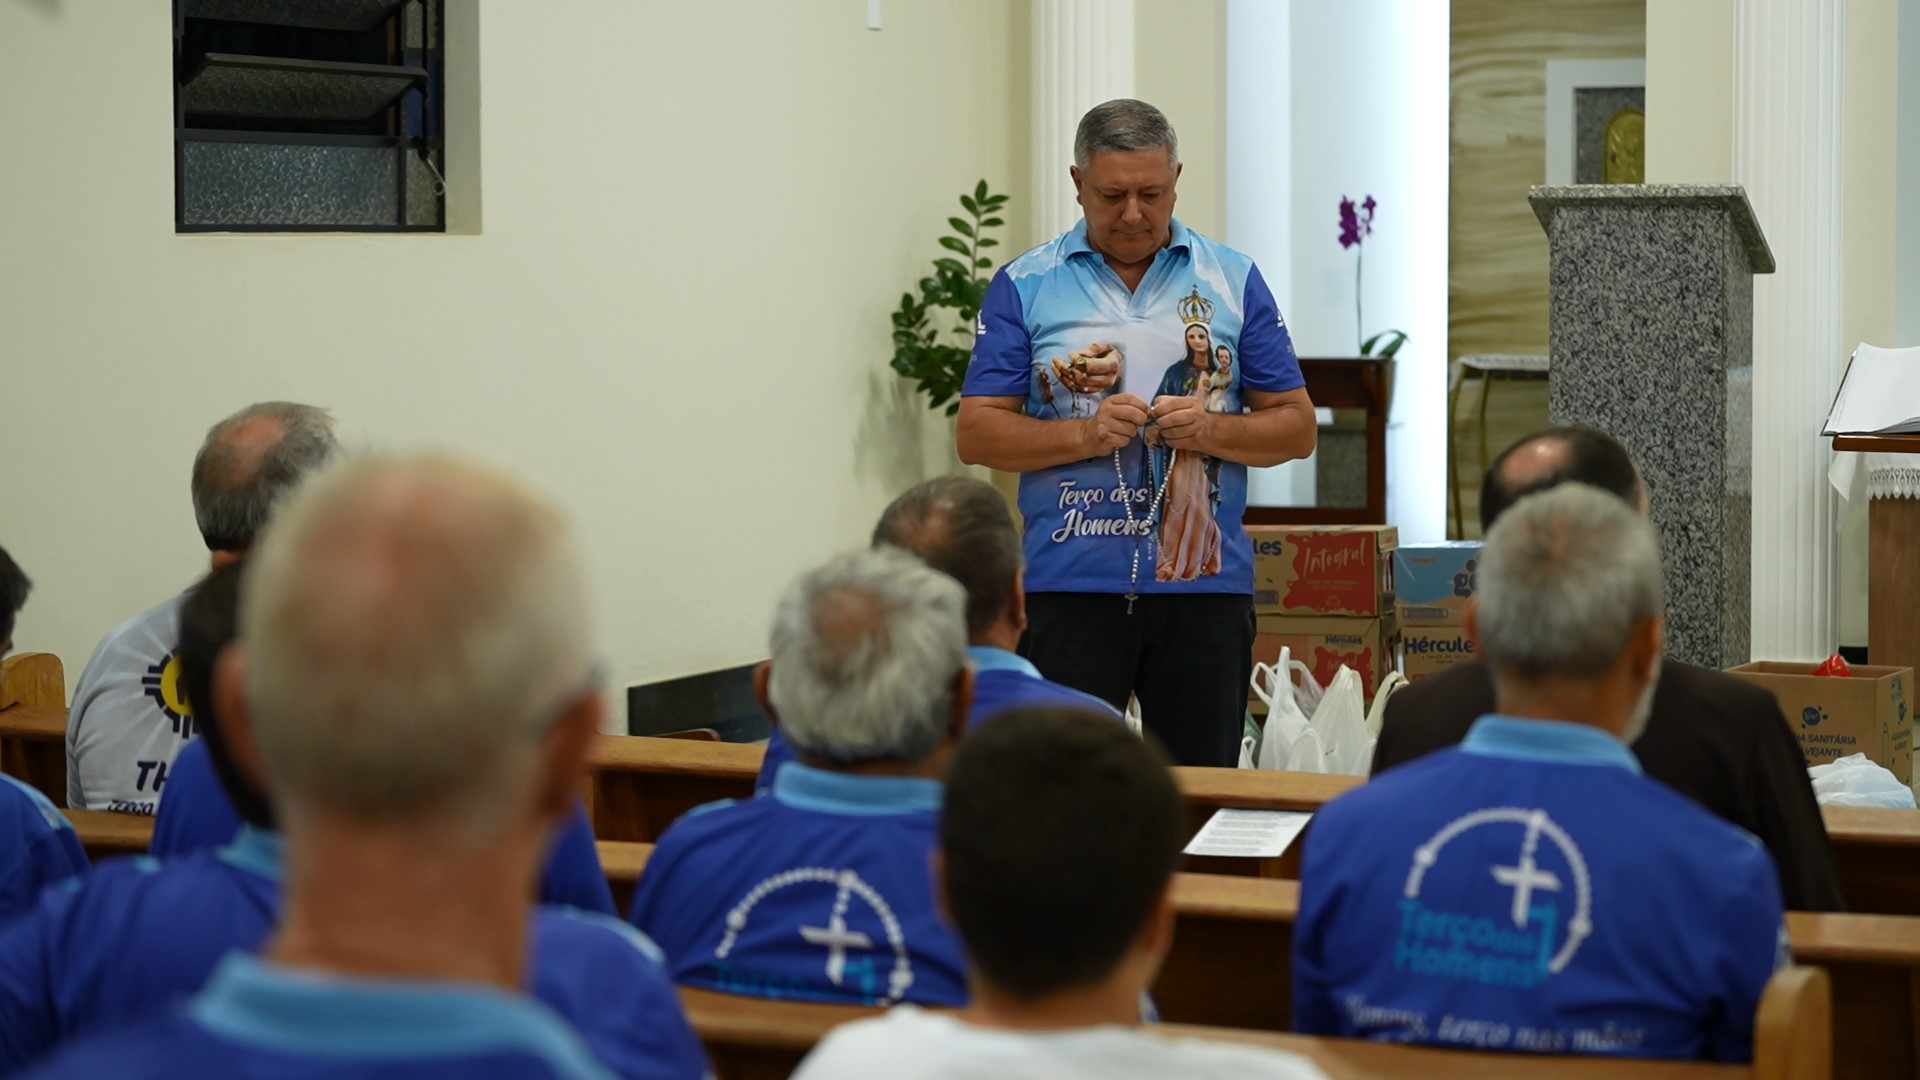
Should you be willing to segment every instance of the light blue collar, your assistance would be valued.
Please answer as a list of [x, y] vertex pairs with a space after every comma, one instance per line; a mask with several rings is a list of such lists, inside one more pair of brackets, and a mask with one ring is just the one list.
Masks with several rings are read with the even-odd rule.
[[582, 1080], [608, 1080], [610, 1074], [593, 1059], [576, 1034], [546, 1007], [530, 999], [473, 984], [444, 981], [346, 978], [279, 965], [236, 953], [226, 957], [188, 1008], [195, 1022], [228, 1040], [311, 1059], [376, 1058], [421, 1059], [515, 1052], [542, 1058], [561, 1076]]
[[282, 881], [283, 853], [283, 840], [277, 832], [244, 824], [232, 841], [218, 850], [218, 857], [223, 861], [275, 883]]
[[862, 775], [819, 769], [795, 761], [783, 764], [774, 778], [772, 796], [782, 802], [795, 808], [824, 813], [873, 816], [939, 811], [942, 799], [942, 785], [928, 778]]
[[1625, 743], [1610, 733], [1589, 725], [1570, 722], [1516, 718], [1490, 714], [1477, 720], [1461, 745], [1464, 751], [1488, 756], [1539, 762], [1620, 767], [1637, 774], [1643, 772], [1640, 763]]
[[[1061, 237], [1062, 255], [1068, 257], [1079, 254], [1095, 254], [1088, 241], [1086, 223], [1083, 217]], [[1169, 243], [1161, 250], [1191, 249], [1191, 231], [1177, 218], [1172, 218], [1170, 225]]]
[[1042, 677], [1036, 667], [1024, 658], [1010, 651], [990, 646], [977, 645], [968, 647], [967, 654], [976, 672], [999, 671], [1012, 671], [1038, 679]]

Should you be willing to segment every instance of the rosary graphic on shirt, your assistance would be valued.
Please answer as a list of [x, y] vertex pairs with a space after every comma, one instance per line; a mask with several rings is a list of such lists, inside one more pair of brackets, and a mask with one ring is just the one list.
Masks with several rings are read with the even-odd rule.
[[[1137, 596], [1137, 587], [1141, 545], [1143, 536], [1151, 532], [1161, 510], [1171, 476], [1177, 451], [1169, 447], [1166, 471], [1159, 483], [1145, 521], [1136, 527], [1131, 498], [1123, 496], [1122, 501], [1129, 528], [1134, 540], [1130, 574], [1127, 614], [1131, 616]], [[1120, 490], [1124, 492], [1127, 488], [1120, 447], [1113, 451], [1115, 471]], [[1151, 454], [1148, 458], [1149, 478], [1151, 480]], [[1141, 434], [1144, 440], [1144, 427]]]

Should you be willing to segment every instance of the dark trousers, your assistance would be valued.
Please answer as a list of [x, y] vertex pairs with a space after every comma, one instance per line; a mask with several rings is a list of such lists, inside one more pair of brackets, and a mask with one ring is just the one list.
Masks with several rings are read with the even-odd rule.
[[1131, 694], [1139, 699], [1143, 726], [1162, 742], [1179, 765], [1233, 767], [1237, 764], [1251, 673], [1255, 620], [1251, 596], [1224, 594], [1148, 595], [1139, 597], [1129, 615], [1125, 596], [1112, 594], [1032, 593], [1027, 596], [1028, 627], [1019, 649], [1048, 679], [1101, 698], [1123, 710]]

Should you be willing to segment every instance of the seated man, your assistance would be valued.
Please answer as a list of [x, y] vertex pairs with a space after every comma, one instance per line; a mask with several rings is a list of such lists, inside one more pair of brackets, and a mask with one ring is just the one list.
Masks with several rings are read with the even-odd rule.
[[755, 693], [798, 752], [763, 797], [699, 807], [668, 827], [642, 872], [632, 905], [631, 920], [662, 947], [677, 983], [759, 996], [877, 1004], [961, 1005], [966, 994], [959, 944], [936, 915], [928, 864], [936, 843], [941, 775], [970, 709], [972, 677], [966, 663], [965, 598], [958, 584], [900, 550], [884, 547], [850, 553], [802, 576], [780, 601], [771, 636], [771, 660], [755, 672]]
[[[156, 858], [170, 859], [231, 844], [246, 826], [271, 832], [275, 827], [271, 806], [222, 760], [219, 731], [211, 719], [214, 703], [211, 696], [214, 662], [236, 635], [237, 588], [231, 581], [212, 586], [214, 578], [237, 577], [238, 566], [230, 576], [226, 569], [216, 570], [199, 589], [208, 593], [208, 599], [181, 607], [178, 641], [179, 684], [188, 700], [202, 703], [198, 711], [200, 736], [181, 750], [169, 774], [167, 794], [158, 811], [148, 852]], [[538, 902], [612, 916], [618, 915], [585, 809], [576, 803], [551, 845], [539, 881]]]
[[[1005, 498], [989, 484], [965, 477], [949, 476], [922, 482], [896, 499], [883, 513], [872, 535], [873, 545], [892, 545], [911, 551], [935, 570], [956, 579], [967, 593], [968, 655], [975, 674], [973, 707], [968, 722], [972, 726], [1007, 709], [1026, 706], [1056, 705], [1086, 709], [1120, 719], [1107, 702], [1043, 678], [1034, 666], [1015, 652], [1026, 625], [1021, 543]], [[794, 758], [790, 744], [777, 726], [770, 737], [756, 786], [761, 792], [771, 787], [779, 766]]]
[[[577, 1044], [553, 1014], [573, 1024], [605, 1069], [620, 1077], [704, 1077], [707, 1065], [653, 947], [622, 922], [565, 908], [528, 909], [532, 869], [553, 826], [567, 810], [602, 707], [589, 683], [582, 589], [563, 527], [545, 506], [507, 481], [466, 466], [429, 461], [356, 465], [299, 497], [266, 541], [251, 579], [245, 655], [228, 648], [201, 699], [210, 764], [250, 822], [279, 818], [288, 836], [249, 826], [228, 847], [171, 861], [123, 860], [106, 866], [72, 890], [55, 890], [0, 938], [0, 1075], [72, 1039], [128, 1029], [113, 1076], [172, 1066], [203, 1075], [283, 1075], [316, 1044], [342, 1067], [365, 1068], [385, 1050], [429, 1061], [452, 1053], [457, 1028], [486, 1027], [494, 1049], [515, 1059]], [[240, 572], [227, 566], [193, 590], [183, 608], [180, 647], [188, 678], [207, 672], [234, 624]], [[185, 1019], [168, 1018], [177, 1002], [205, 988]], [[550, 1013], [497, 989], [524, 986]], [[267, 945], [267, 961], [222, 959]], [[261, 796], [263, 776], [273, 776], [275, 809]]]
[[[86, 872], [89, 863], [68, 821], [41, 792], [9, 776], [0, 773], [0, 926], [30, 906], [45, 886]], [[32, 584], [5, 550], [0, 548], [0, 659], [12, 651], [12, 631]]]
[[1326, 804], [1305, 839], [1293, 970], [1295, 1030], [1307, 1033], [1539, 1052], [1748, 1061], [1757, 1003], [1786, 950], [1778, 881], [1767, 852], [1748, 835], [1643, 774], [1628, 747], [1646, 723], [1662, 646], [1662, 566], [1653, 527], [1615, 496], [1585, 485], [1570, 484], [1522, 499], [1493, 526], [1478, 567], [1479, 595], [1467, 626], [1493, 674], [1499, 710], [1475, 722], [1463, 744], [1393, 770]]
[[[1644, 736], [1631, 745], [1644, 772], [1758, 838], [1771, 852], [1788, 910], [1838, 911], [1844, 908], [1835, 859], [1797, 741], [1772, 693], [1725, 673], [1663, 658]], [[1608, 490], [1645, 515], [1648, 497], [1634, 463], [1621, 446], [1602, 432], [1586, 427], [1558, 427], [1530, 435], [1503, 452], [1487, 472], [1482, 488], [1481, 519], [1485, 531], [1520, 497], [1572, 480]], [[1389, 699], [1372, 766], [1373, 775], [1461, 741], [1474, 721], [1495, 708], [1493, 681], [1485, 663], [1468, 663], [1414, 683]]]
[[1006, 712], [968, 735], [955, 756], [944, 801], [939, 881], [942, 900], [965, 945], [972, 1004], [957, 1013], [935, 1013], [904, 1005], [834, 1030], [799, 1068], [797, 1080], [915, 1077], [1197, 1077], [1307, 1080], [1322, 1076], [1314, 1066], [1290, 1055], [1227, 1043], [1161, 1037], [1139, 1026], [1139, 1001], [1156, 976], [1173, 938], [1171, 880], [1185, 834], [1184, 805], [1165, 763], [1147, 744], [1100, 714], [1056, 706]]
[[[195, 735], [193, 705], [180, 690], [174, 638], [182, 595], [176, 595], [114, 629], [98, 644], [75, 685], [66, 734], [69, 807], [154, 814], [177, 752]], [[322, 408], [285, 402], [267, 402], [250, 406], [213, 425], [194, 461], [191, 485], [196, 520], [214, 567], [241, 559], [282, 498], [338, 451], [331, 416]]]

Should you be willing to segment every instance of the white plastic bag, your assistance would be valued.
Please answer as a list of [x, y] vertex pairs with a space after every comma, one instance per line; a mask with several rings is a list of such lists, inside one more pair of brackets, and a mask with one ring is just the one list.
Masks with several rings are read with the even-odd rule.
[[1853, 754], [1826, 764], [1811, 767], [1808, 771], [1817, 801], [1820, 805], [1901, 809], [1915, 809], [1916, 805], [1913, 790], [1885, 768], [1868, 760], [1864, 754]]
[[1142, 719], [1140, 703], [1136, 697], [1130, 697], [1124, 715], [1124, 721], [1129, 730], [1137, 736], [1142, 733]]
[[1343, 665], [1329, 685], [1310, 721], [1310, 730], [1317, 738], [1325, 758], [1324, 772], [1346, 775], [1364, 775], [1370, 765], [1371, 743], [1366, 727], [1364, 689], [1358, 673]]
[[1238, 768], [1245, 769], [1255, 769], [1254, 751], [1256, 743], [1255, 738], [1251, 735], [1245, 735], [1242, 739], [1239, 755]]
[[1377, 739], [1383, 725], [1385, 707], [1390, 696], [1394, 693], [1408, 685], [1409, 681], [1398, 671], [1390, 671], [1382, 681], [1374, 697], [1366, 717], [1366, 727], [1370, 738]]
[[1294, 744], [1308, 727], [1308, 718], [1298, 706], [1289, 675], [1290, 668], [1295, 666], [1288, 648], [1283, 647], [1275, 665], [1258, 664], [1255, 669], [1254, 692], [1269, 706], [1256, 763], [1258, 768], [1274, 770], [1287, 768]]
[[1315, 730], [1309, 727], [1292, 743], [1283, 767], [1287, 771], [1318, 773], [1328, 772], [1327, 759], [1320, 739]]

